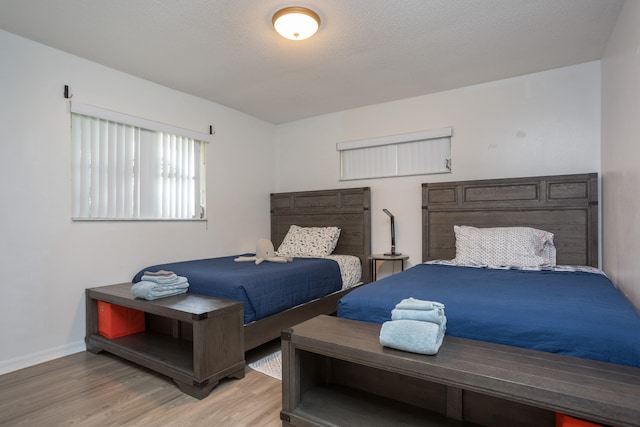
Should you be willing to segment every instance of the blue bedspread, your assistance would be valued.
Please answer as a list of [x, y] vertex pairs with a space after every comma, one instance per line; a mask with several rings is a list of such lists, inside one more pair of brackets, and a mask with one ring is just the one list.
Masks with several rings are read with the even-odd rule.
[[246, 324], [332, 293], [341, 289], [342, 281], [338, 264], [333, 260], [317, 258], [294, 258], [293, 262], [284, 264], [278, 263], [264, 262], [258, 265], [252, 262], [233, 262], [235, 256], [178, 262], [145, 267], [134, 277], [133, 282], [139, 282], [144, 271], [157, 271], [162, 269], [174, 272], [178, 275], [187, 277], [190, 286], [188, 292], [239, 301], [244, 303], [244, 323]]
[[617, 290], [605, 275], [580, 272], [522, 271], [419, 264], [405, 271], [356, 289], [341, 299], [338, 305], [338, 317], [382, 324], [391, 318], [391, 311], [398, 302], [409, 297], [442, 302], [445, 306], [448, 335], [526, 348], [631, 366], [640, 367], [640, 316], [630, 302]]

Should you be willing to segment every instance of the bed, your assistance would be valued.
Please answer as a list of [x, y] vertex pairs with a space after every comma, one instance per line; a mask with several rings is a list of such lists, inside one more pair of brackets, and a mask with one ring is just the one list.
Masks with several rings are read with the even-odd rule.
[[[593, 267], [598, 266], [597, 217], [598, 194], [596, 173], [541, 177], [423, 184], [423, 263], [358, 289], [340, 300], [338, 306], [338, 317], [380, 324], [391, 319], [391, 311], [400, 300], [410, 297], [442, 302], [447, 316], [447, 335], [636, 367], [640, 367], [640, 316], [628, 300], [620, 293], [606, 276]], [[466, 252], [455, 245], [466, 240], [456, 224], [484, 229], [498, 227], [530, 227], [552, 233], [557, 266], [495, 268], [461, 265], [457, 262]], [[439, 263], [433, 260], [457, 260]]]
[[[370, 188], [353, 188], [271, 194], [271, 237], [274, 247], [278, 250], [288, 234], [290, 244], [293, 228], [304, 231], [314, 227], [339, 228], [339, 237], [331, 254], [325, 257], [302, 258], [294, 257], [292, 262], [284, 263], [263, 262], [259, 266], [252, 262], [233, 262], [237, 255], [232, 256], [161, 264], [144, 267], [135, 275], [133, 282], [139, 281], [144, 271], [167, 270], [188, 278], [190, 293], [212, 296], [244, 302], [244, 338], [245, 352], [278, 337], [283, 329], [320, 314], [335, 313], [337, 301], [354, 288], [369, 281], [369, 269], [365, 268], [370, 252]], [[289, 253], [295, 255], [296, 246], [292, 245]]]

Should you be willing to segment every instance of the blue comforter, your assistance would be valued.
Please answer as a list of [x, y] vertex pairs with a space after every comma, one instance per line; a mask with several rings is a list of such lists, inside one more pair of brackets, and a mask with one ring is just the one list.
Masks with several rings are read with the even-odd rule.
[[445, 305], [448, 335], [532, 349], [619, 364], [640, 367], [640, 315], [626, 298], [617, 290], [606, 276], [592, 273], [570, 272], [502, 270], [492, 269], [420, 264], [405, 271], [356, 289], [341, 299], [338, 305], [338, 317], [382, 324], [391, 318], [391, 311], [402, 299], [410, 297], [441, 302]]
[[333, 260], [317, 258], [294, 258], [293, 262], [284, 264], [278, 263], [264, 262], [258, 265], [252, 262], [233, 262], [235, 256], [187, 261], [150, 266], [140, 271], [133, 279], [134, 283], [139, 281], [144, 271], [157, 271], [162, 269], [175, 272], [178, 276], [185, 276], [189, 282], [189, 293], [211, 296], [244, 302], [244, 323], [246, 324], [332, 293], [341, 289], [342, 281], [338, 264]]

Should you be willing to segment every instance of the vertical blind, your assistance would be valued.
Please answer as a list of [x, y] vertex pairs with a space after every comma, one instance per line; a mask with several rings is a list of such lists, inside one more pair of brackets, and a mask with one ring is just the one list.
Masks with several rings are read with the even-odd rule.
[[440, 129], [387, 136], [364, 140], [341, 142], [337, 144], [337, 149], [340, 153], [340, 180], [348, 180], [439, 173], [447, 173], [451, 171], [451, 142], [452, 128]]
[[[166, 125], [156, 126], [151, 122], [88, 106], [89, 109], [80, 107], [72, 108], [73, 197], [73, 219], [205, 219], [205, 172], [206, 144], [201, 140], [207, 136], [193, 138], [196, 134]], [[186, 135], [169, 132], [175, 130]], [[92, 115], [82, 114], [89, 111]]]

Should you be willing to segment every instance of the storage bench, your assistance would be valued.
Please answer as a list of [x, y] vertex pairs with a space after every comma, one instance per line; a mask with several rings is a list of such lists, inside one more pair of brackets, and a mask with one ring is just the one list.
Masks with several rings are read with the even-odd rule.
[[501, 345], [446, 336], [438, 355], [427, 356], [386, 348], [379, 343], [380, 325], [319, 315], [282, 333], [283, 371], [283, 402], [281, 417], [284, 426], [333, 425], [418, 425], [553, 426], [556, 412], [611, 426], [640, 426], [640, 369]]
[[[243, 378], [245, 366], [244, 351], [243, 306], [240, 302], [192, 294], [178, 295], [151, 301], [135, 298], [131, 293], [132, 282], [86, 289], [86, 350], [96, 353], [104, 350], [172, 378], [182, 391], [199, 399], [205, 398], [223, 377]], [[144, 331], [111, 339], [99, 334], [98, 315], [99, 301], [144, 312], [145, 320]]]

